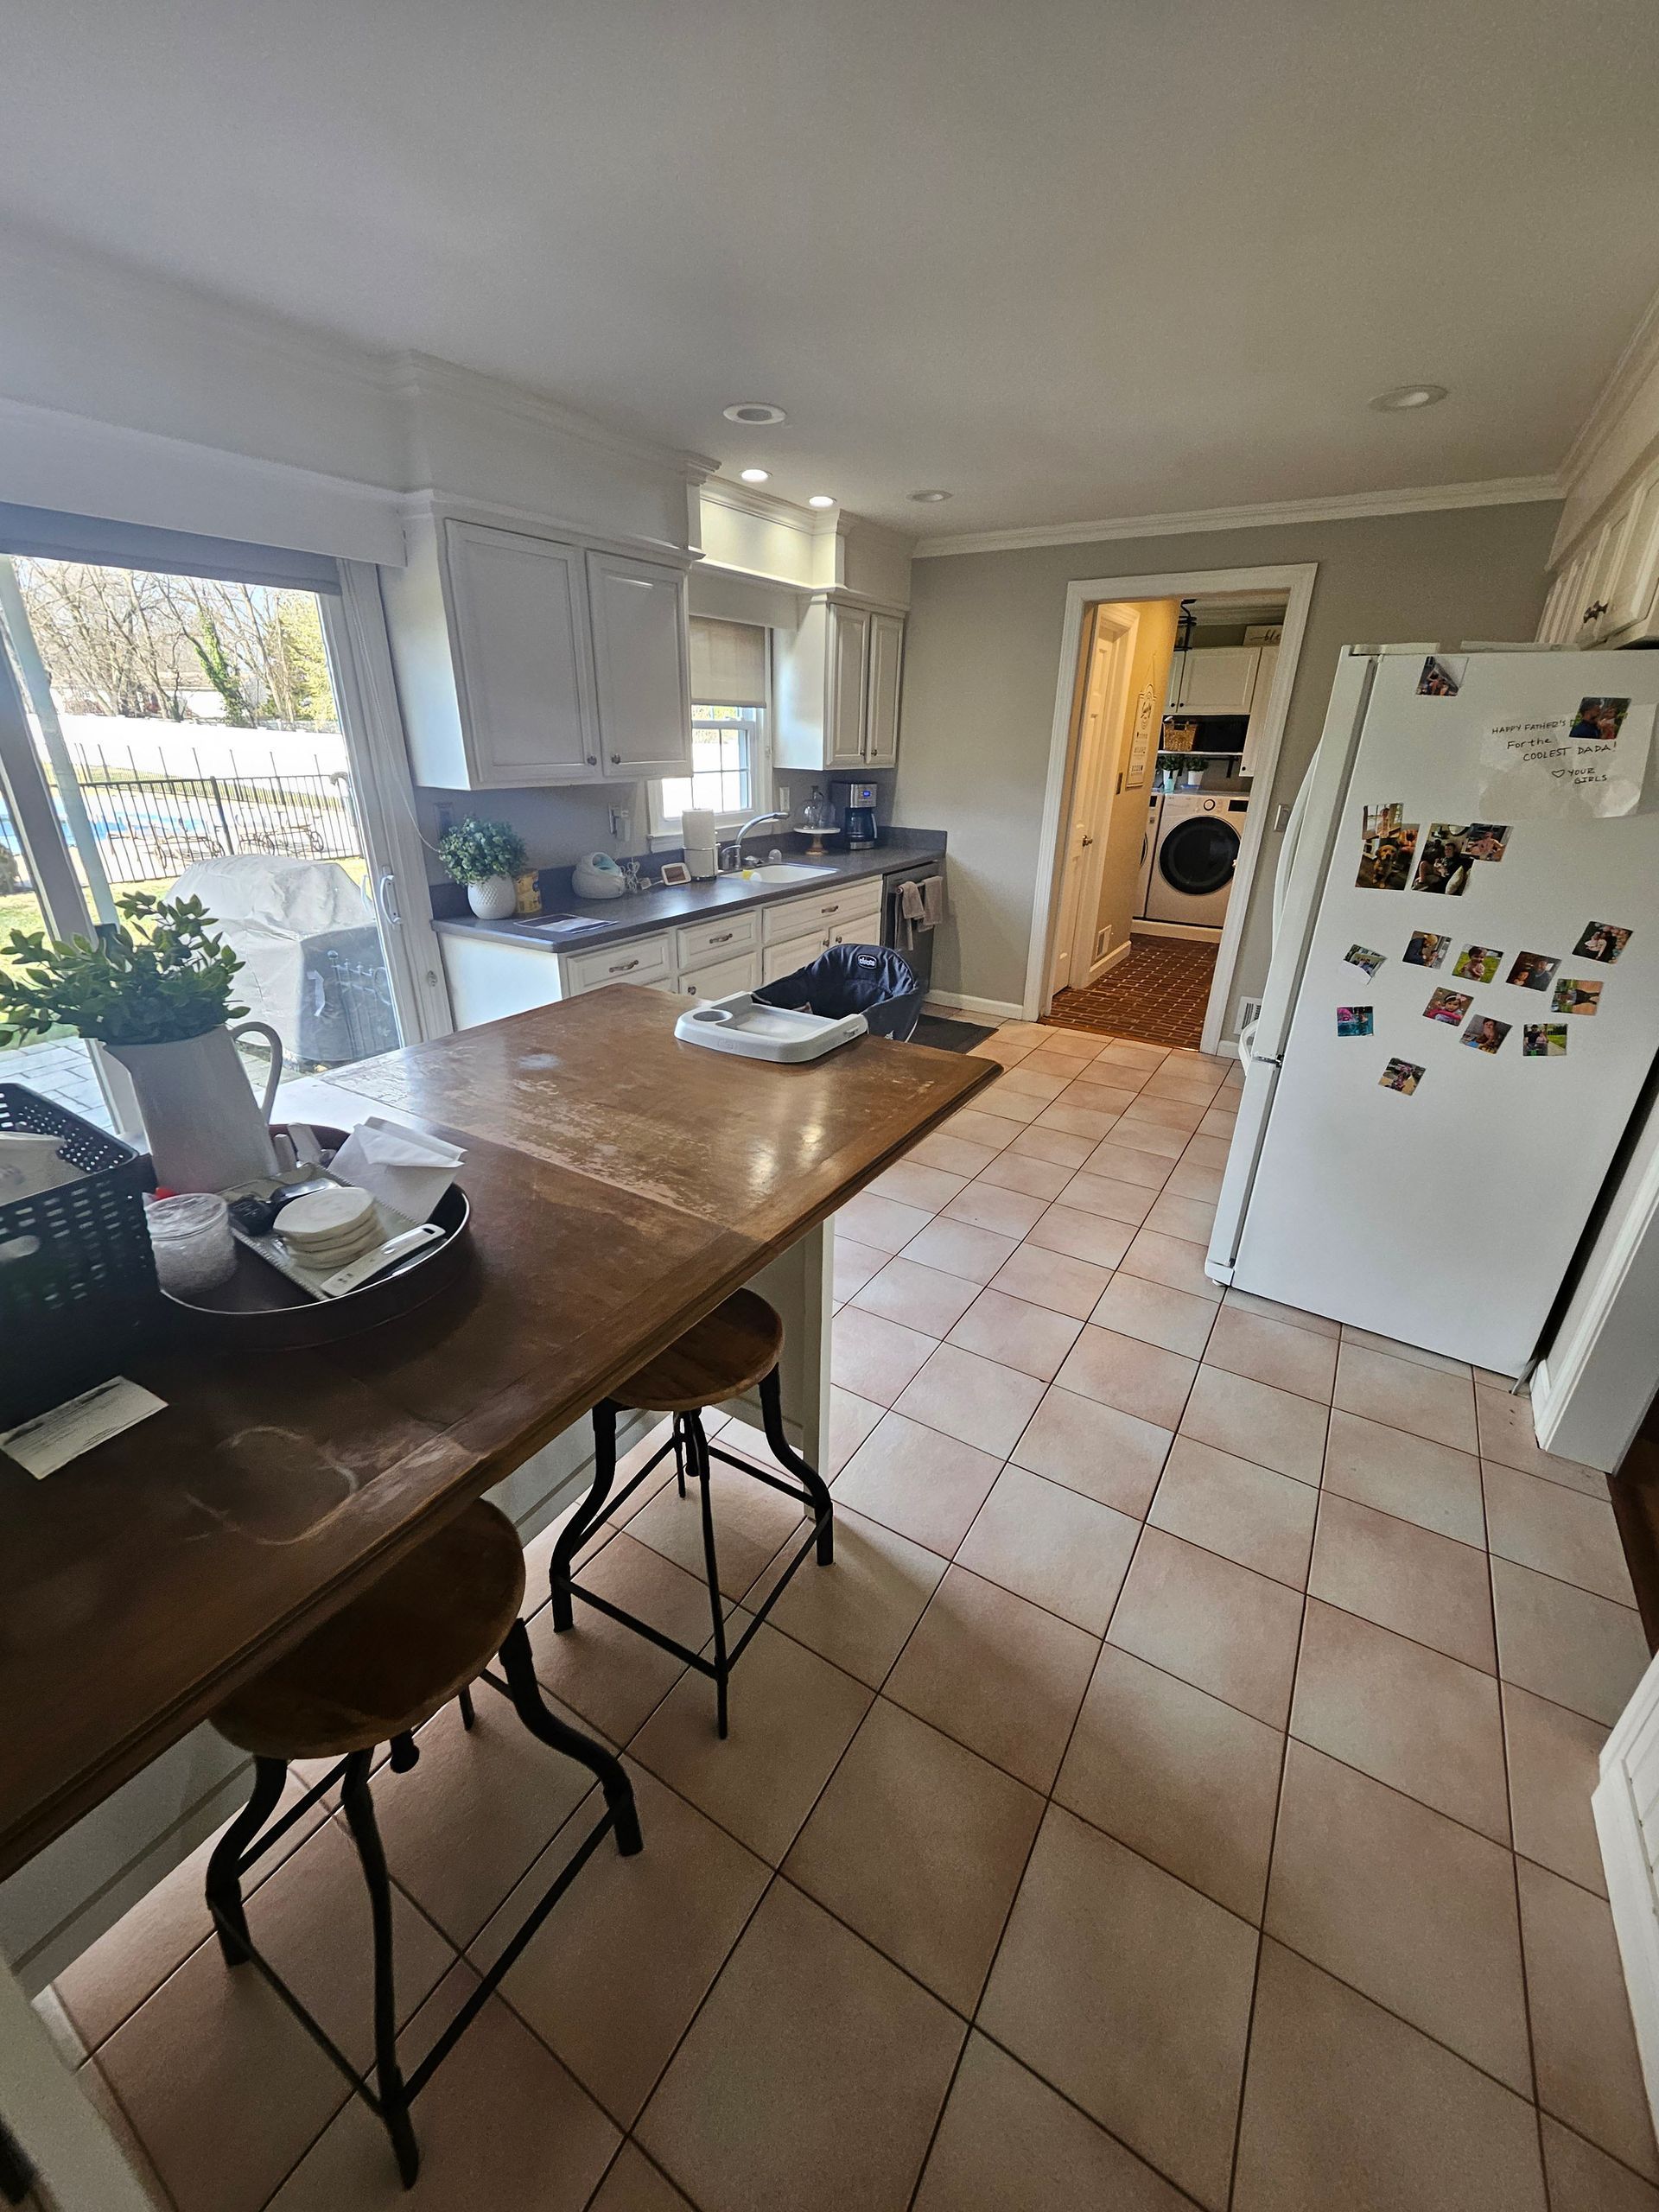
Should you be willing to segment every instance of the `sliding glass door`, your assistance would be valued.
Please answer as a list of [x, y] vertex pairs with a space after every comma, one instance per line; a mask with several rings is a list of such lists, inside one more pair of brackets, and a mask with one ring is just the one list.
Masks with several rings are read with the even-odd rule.
[[[200, 898], [242, 963], [237, 997], [282, 1038], [284, 1078], [336, 1071], [434, 1026], [417, 1004], [407, 946], [389, 954], [383, 918], [396, 915], [392, 856], [372, 849], [365, 815], [387, 818], [387, 793], [364, 807], [340, 705], [343, 690], [360, 711], [359, 672], [338, 665], [352, 639], [337, 597], [296, 585], [0, 550], [0, 963], [13, 926], [63, 934], [119, 922], [121, 899], [131, 892]], [[0, 1078], [26, 1081], [89, 1116], [124, 1124], [131, 1119], [118, 1074], [77, 1039], [60, 1035], [0, 1052]], [[269, 1069], [267, 1048], [251, 1039], [243, 1047], [261, 1084]]]

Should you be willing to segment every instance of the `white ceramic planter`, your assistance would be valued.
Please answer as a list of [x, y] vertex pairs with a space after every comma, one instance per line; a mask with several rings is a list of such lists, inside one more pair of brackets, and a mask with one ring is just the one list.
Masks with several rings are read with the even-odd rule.
[[[107, 1047], [131, 1075], [158, 1183], [176, 1192], [222, 1192], [257, 1176], [280, 1173], [267, 1125], [283, 1069], [283, 1047], [276, 1033], [261, 1021], [247, 1021], [232, 1028], [223, 1025], [193, 1038], [154, 1044]], [[271, 1068], [263, 1102], [256, 1098], [234, 1039], [251, 1032], [265, 1038], [271, 1048]]]
[[491, 921], [500, 920], [511, 916], [516, 910], [516, 892], [513, 878], [499, 873], [467, 887], [468, 902], [478, 918]]

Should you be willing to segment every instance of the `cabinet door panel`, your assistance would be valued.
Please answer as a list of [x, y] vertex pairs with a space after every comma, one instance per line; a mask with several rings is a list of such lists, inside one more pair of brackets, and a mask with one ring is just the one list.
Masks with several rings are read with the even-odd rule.
[[1621, 543], [1605, 596], [1610, 603], [1603, 634], [1613, 634], [1643, 620], [1653, 602], [1659, 582], [1659, 476], [1656, 476], [1637, 493], [1631, 505], [1630, 526]]
[[1261, 648], [1249, 721], [1239, 767], [1242, 774], [1253, 776], [1257, 771], [1261, 740], [1264, 727], [1280, 648], [1274, 645]]
[[690, 712], [685, 579], [676, 568], [591, 551], [587, 556], [588, 586], [591, 606], [599, 728], [606, 780], [690, 772]]
[[863, 610], [837, 606], [833, 610], [828, 702], [829, 765], [862, 765], [869, 618]]
[[1183, 658], [1180, 708], [1185, 713], [1249, 714], [1261, 648], [1253, 646], [1199, 648], [1187, 652]]
[[762, 957], [763, 981], [769, 983], [810, 963], [826, 948], [827, 932], [821, 931], [815, 934], [789, 938], [765, 947]]
[[871, 766], [888, 766], [895, 764], [898, 747], [900, 686], [905, 625], [901, 618], [878, 613], [870, 617], [869, 662], [864, 760]]
[[586, 588], [580, 551], [575, 547], [485, 526], [451, 521], [445, 524], [445, 546], [464, 722], [477, 786], [528, 786], [596, 779], [600, 772], [598, 733], [594, 716]]
[[713, 1000], [757, 988], [763, 980], [761, 956], [758, 950], [751, 950], [678, 976], [676, 995], [689, 1000]]

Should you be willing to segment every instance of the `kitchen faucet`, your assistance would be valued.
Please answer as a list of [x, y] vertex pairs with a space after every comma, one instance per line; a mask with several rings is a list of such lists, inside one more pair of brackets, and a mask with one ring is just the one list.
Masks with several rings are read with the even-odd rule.
[[733, 855], [731, 865], [733, 870], [741, 869], [743, 865], [743, 841], [753, 829], [766, 823], [778, 822], [786, 823], [790, 818], [788, 810], [774, 810], [760, 813], [745, 822], [738, 832], [734, 844], [722, 848], [722, 866], [724, 854], [729, 853]]

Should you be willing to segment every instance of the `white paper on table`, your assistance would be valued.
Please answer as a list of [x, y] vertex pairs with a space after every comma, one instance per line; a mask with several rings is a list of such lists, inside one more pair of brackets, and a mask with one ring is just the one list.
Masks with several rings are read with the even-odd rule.
[[1518, 717], [1490, 726], [1483, 740], [1480, 759], [1482, 779], [1478, 803], [1483, 818], [1492, 822], [1540, 818], [1581, 820], [1618, 817], [1633, 813], [1642, 806], [1655, 713], [1653, 702], [1631, 702], [1615, 739], [1573, 741], [1569, 734], [1576, 717], [1572, 713], [1534, 718]]
[[68, 1462], [165, 1407], [165, 1401], [124, 1377], [116, 1377], [0, 1435], [0, 1448], [37, 1479], [50, 1476]]
[[377, 1117], [370, 1117], [353, 1129], [330, 1163], [330, 1173], [337, 1179], [363, 1190], [416, 1224], [425, 1223], [454, 1179], [454, 1170], [464, 1161], [465, 1152], [441, 1140]]

